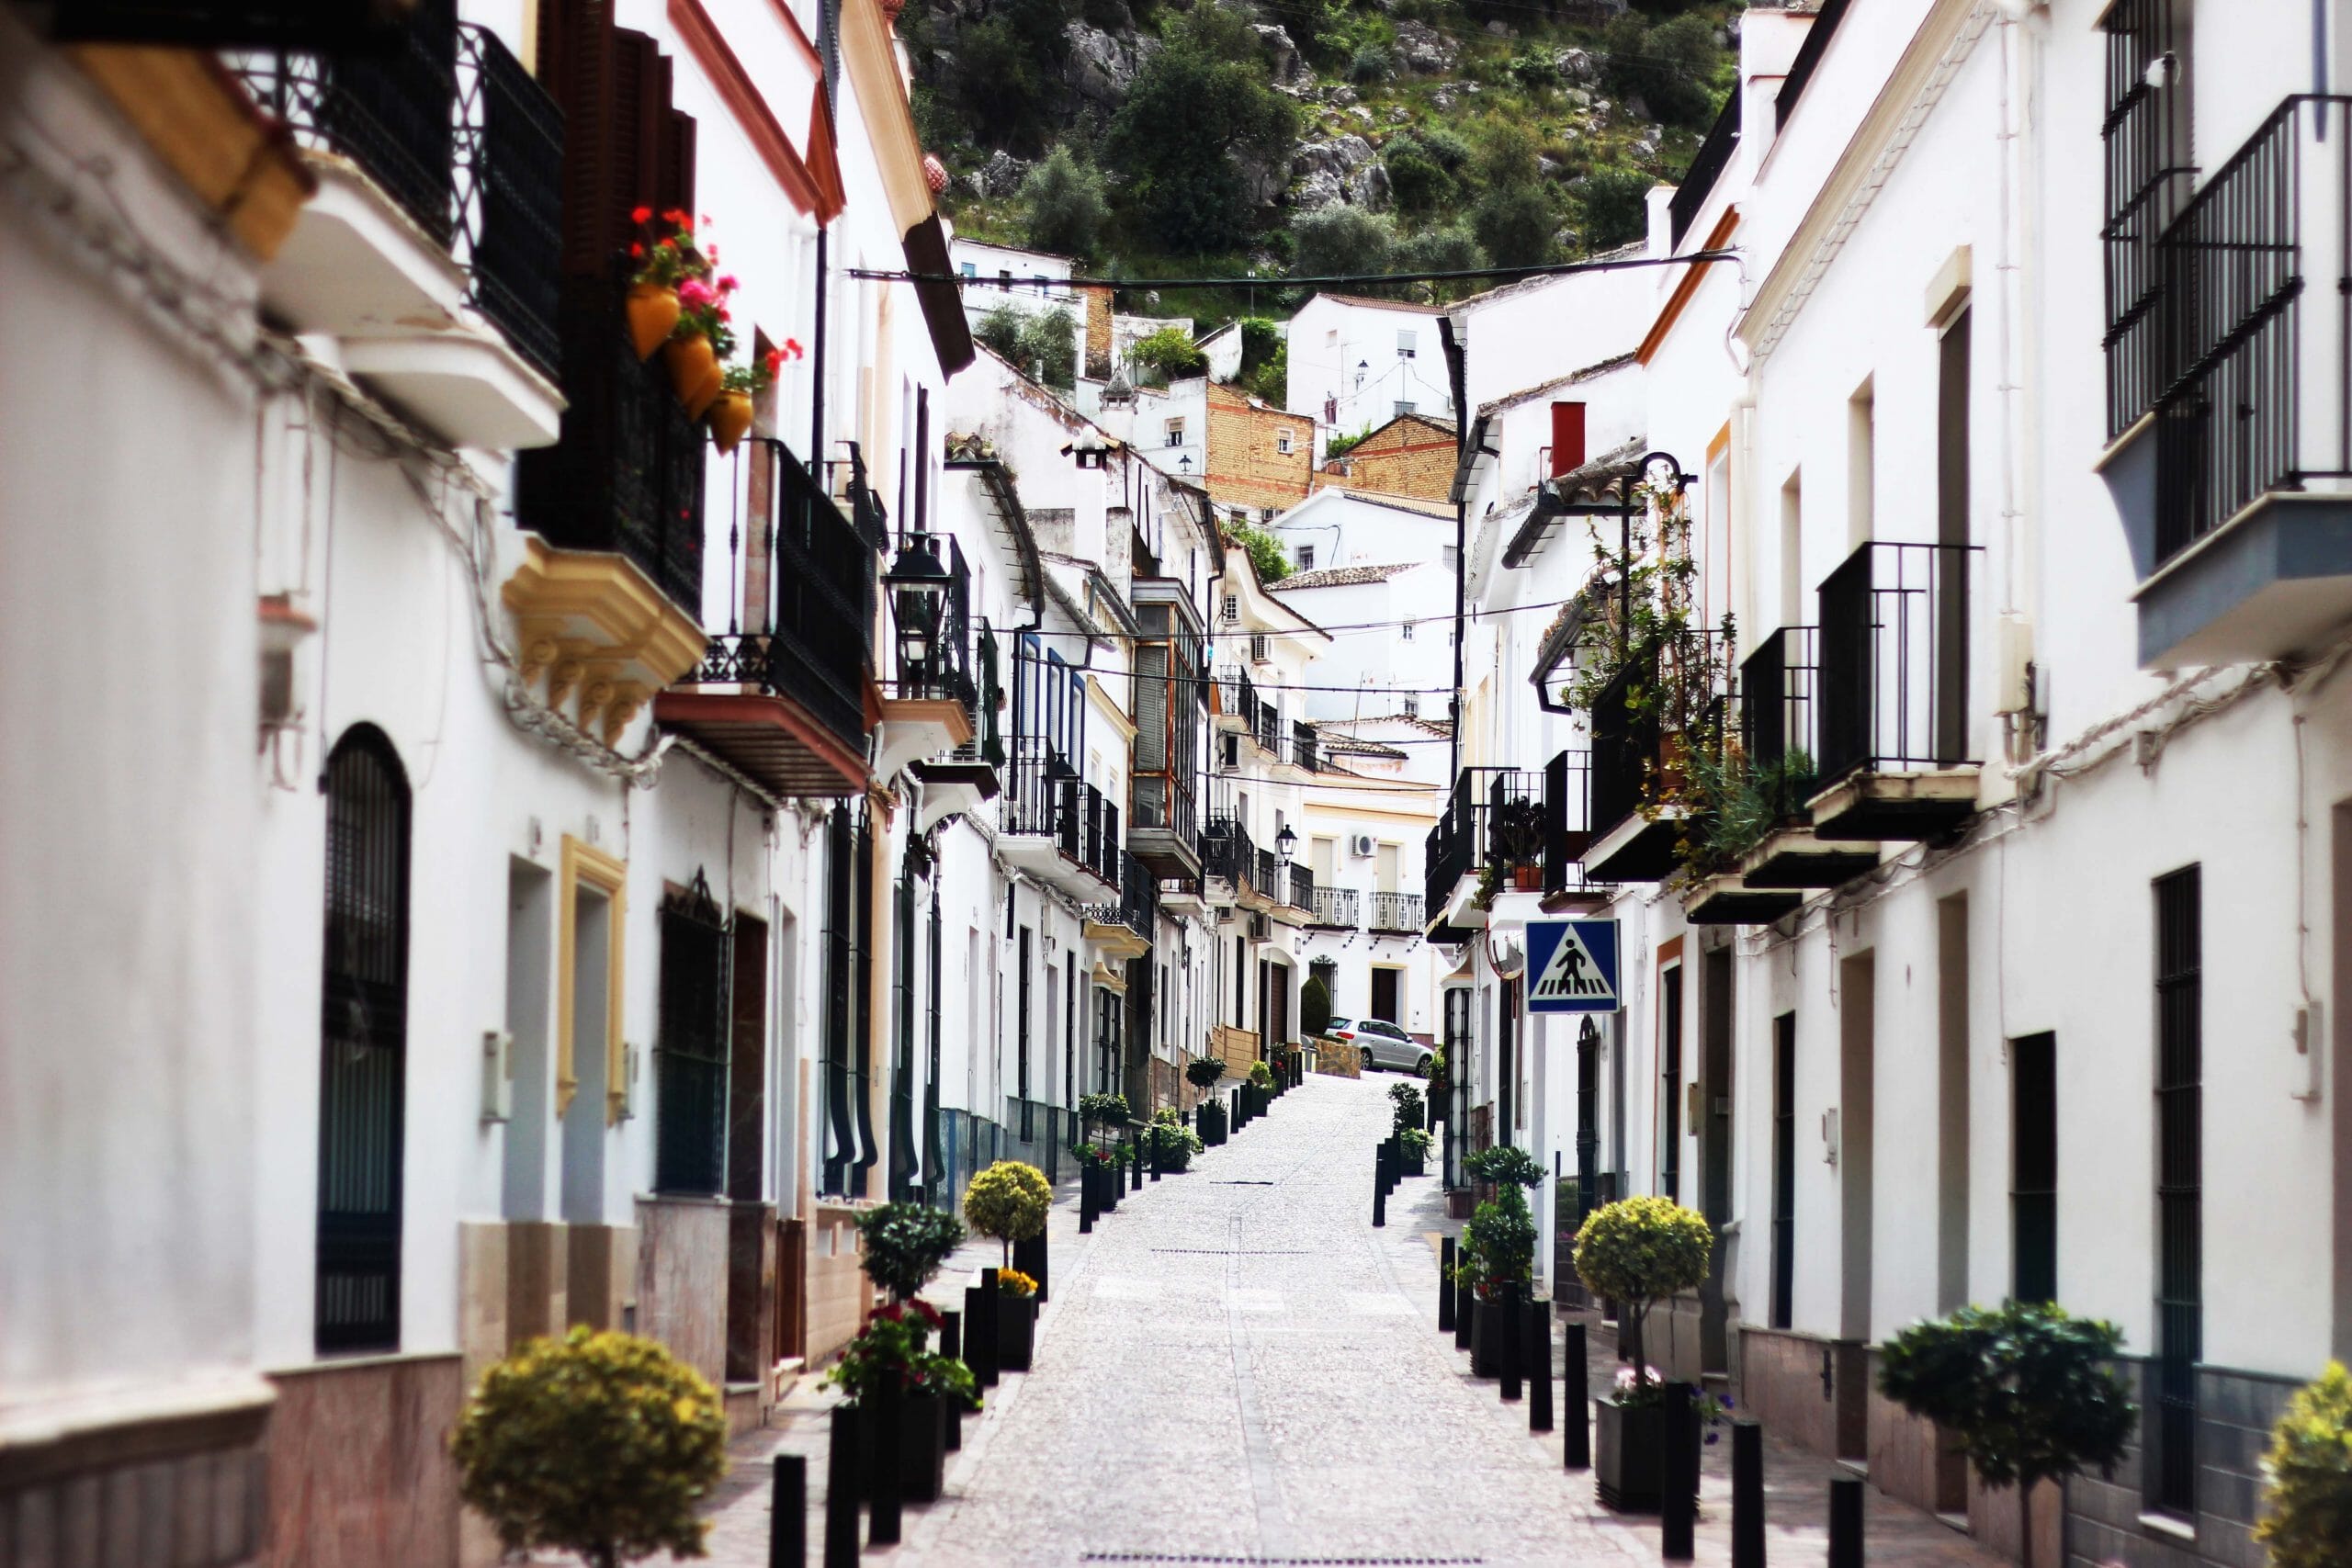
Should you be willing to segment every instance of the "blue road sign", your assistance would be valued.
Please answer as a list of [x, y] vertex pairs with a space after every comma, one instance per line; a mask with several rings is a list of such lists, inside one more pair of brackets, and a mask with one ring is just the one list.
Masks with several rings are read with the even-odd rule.
[[1620, 1008], [1619, 922], [1613, 919], [1589, 919], [1532, 920], [1527, 924], [1529, 972], [1533, 977], [1526, 995], [1530, 1013], [1607, 1013]]

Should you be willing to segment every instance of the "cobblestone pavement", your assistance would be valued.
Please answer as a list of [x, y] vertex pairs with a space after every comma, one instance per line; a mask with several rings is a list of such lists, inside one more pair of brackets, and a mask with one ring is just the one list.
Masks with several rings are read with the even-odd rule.
[[[1372, 1149], [1390, 1118], [1385, 1075], [1360, 1081], [1311, 1077], [1265, 1118], [1196, 1162], [1193, 1171], [1130, 1192], [1091, 1236], [1078, 1236], [1073, 1204], [1056, 1203], [1051, 1300], [1044, 1310], [1034, 1372], [1006, 1376], [951, 1460], [944, 1499], [906, 1511], [903, 1545], [867, 1549], [867, 1559], [915, 1566], [1114, 1562], [1621, 1564], [1657, 1562], [1657, 1521], [1618, 1517], [1595, 1505], [1589, 1473], [1563, 1472], [1559, 1435], [1529, 1436], [1525, 1404], [1504, 1404], [1435, 1327], [1437, 1238], [1452, 1232], [1433, 1179], [1408, 1180], [1391, 1201], [1386, 1229], [1370, 1228]], [[769, 1454], [808, 1454], [809, 1562], [818, 1561], [827, 1398], [804, 1382], [770, 1429], [738, 1445], [736, 1470], [714, 1505], [710, 1560], [729, 1568], [767, 1563]], [[1824, 1562], [1827, 1462], [1768, 1442], [1767, 1483], [1773, 1564]], [[1871, 1494], [1868, 1561], [1876, 1568], [1989, 1568], [1999, 1560], [1939, 1521]], [[1698, 1562], [1728, 1563], [1728, 1443], [1708, 1449]], [[961, 1295], [958, 1269], [995, 1262], [992, 1247], [958, 1256], [935, 1300]], [[1604, 1330], [1595, 1337], [1592, 1387], [1600, 1388], [1614, 1365]]]

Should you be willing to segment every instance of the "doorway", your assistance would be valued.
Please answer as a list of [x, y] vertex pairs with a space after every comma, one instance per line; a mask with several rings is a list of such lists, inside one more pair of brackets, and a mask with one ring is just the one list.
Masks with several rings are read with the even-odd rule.
[[1371, 997], [1366, 1017], [1394, 1023], [1401, 1023], [1400, 993], [1403, 970], [1392, 967], [1375, 967], [1371, 970]]

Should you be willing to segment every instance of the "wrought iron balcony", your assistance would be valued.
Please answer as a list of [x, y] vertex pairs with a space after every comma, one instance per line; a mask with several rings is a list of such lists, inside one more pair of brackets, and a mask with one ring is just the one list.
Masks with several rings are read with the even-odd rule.
[[[559, 330], [564, 122], [555, 100], [494, 33], [475, 25], [458, 25], [451, 0], [422, 0], [410, 22], [379, 50], [341, 52], [241, 55], [238, 72], [259, 106], [285, 122], [300, 145], [346, 160], [374, 183], [433, 244], [448, 251], [464, 272], [462, 302], [481, 310], [537, 372], [553, 379], [563, 357]], [[305, 326], [341, 328], [350, 323], [311, 321]], [[379, 322], [369, 335], [383, 336], [389, 326]]]
[[1591, 841], [1583, 862], [1589, 882], [1657, 881], [1674, 867], [1680, 810], [1653, 798], [1691, 747], [1719, 744], [1728, 703], [1730, 644], [1720, 633], [1690, 630], [1632, 650], [1592, 703], [1589, 826]]
[[[1973, 807], [1974, 780], [1957, 772], [1970, 768], [1968, 685], [1971, 574], [1982, 549], [1973, 546], [1873, 542], [1861, 546], [1820, 588], [1818, 770], [1822, 784], [1838, 786], [1837, 800], [1816, 807], [1815, 831], [1824, 839], [1921, 838], [1948, 828]], [[1927, 782], [1882, 784], [1871, 781], [1893, 775], [1921, 775]]]
[[1310, 868], [1294, 863], [1288, 869], [1288, 905], [1300, 910], [1312, 911], [1315, 907], [1317, 889]]
[[1050, 865], [1042, 861], [1032, 866], [1058, 879], [1063, 869], [1091, 880], [1070, 886], [1121, 887], [1123, 873], [1118, 808], [1094, 786], [1084, 782], [1068, 760], [1041, 737], [1015, 735], [1011, 747], [1011, 784], [1002, 795], [1001, 830], [1008, 840], [1041, 840], [1051, 848]]
[[1369, 927], [1374, 932], [1419, 934], [1426, 926], [1426, 905], [1423, 896], [1388, 891], [1374, 891], [1369, 895]]
[[1508, 882], [1515, 866], [1541, 866], [1543, 775], [1515, 769], [1465, 768], [1458, 773], [1445, 809], [1425, 842], [1425, 886], [1430, 908], [1444, 908], [1464, 880], [1476, 875], [1490, 863]]
[[1312, 725], [1302, 722], [1294, 722], [1290, 759], [1295, 766], [1306, 771], [1314, 772], [1318, 770], [1317, 731]]
[[1279, 716], [1276, 704], [1261, 698], [1252, 730], [1253, 742], [1270, 757], [1278, 761], [1283, 757]]
[[1760, 769], [1794, 761], [1811, 762], [1817, 759], [1815, 690], [1817, 682], [1817, 627], [1798, 626], [1781, 627], [1768, 635], [1741, 664], [1739, 684], [1742, 739], [1749, 764]]
[[1255, 726], [1260, 703], [1255, 685], [1243, 667], [1229, 665], [1223, 668], [1217, 678], [1220, 728], [1247, 732]]
[[1238, 892], [1251, 891], [1257, 885], [1259, 854], [1246, 828], [1234, 818], [1212, 816], [1205, 827], [1202, 840], [1204, 870], [1207, 876], [1224, 879]]
[[[895, 674], [888, 694], [899, 698], [952, 700], [963, 705], [978, 731], [978, 687], [973, 674], [973, 640], [970, 610], [970, 570], [955, 536], [910, 530], [897, 535], [896, 547], [901, 559], [910, 556], [926, 559], [947, 579], [937, 611], [937, 626], [931, 629], [927, 656], [920, 664], [910, 660], [900, 615], [910, 606], [894, 603], [889, 605]], [[867, 494], [861, 481], [858, 494]]]
[[1312, 909], [1315, 925], [1344, 929], [1357, 929], [1361, 922], [1359, 890], [1317, 885], [1312, 890]]
[[1558, 752], [1544, 769], [1542, 804], [1542, 890], [1547, 897], [1598, 892], [1586, 879], [1581, 858], [1591, 839], [1588, 826], [1589, 807], [1589, 751], [1579, 749]]
[[1256, 850], [1257, 860], [1253, 878], [1254, 890], [1271, 898], [1278, 898], [1281, 895], [1280, 873], [1277, 856], [1272, 850], [1261, 847]]

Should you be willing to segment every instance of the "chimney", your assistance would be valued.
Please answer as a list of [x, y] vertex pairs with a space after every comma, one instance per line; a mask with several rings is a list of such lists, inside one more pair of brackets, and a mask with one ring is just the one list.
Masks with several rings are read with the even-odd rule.
[[1586, 405], [1580, 401], [1555, 401], [1552, 405], [1552, 435], [1549, 477], [1557, 478], [1581, 467], [1586, 460]]
[[1089, 287], [1084, 289], [1086, 313], [1084, 324], [1084, 369], [1089, 378], [1106, 378], [1113, 374], [1112, 289], [1104, 287]]

